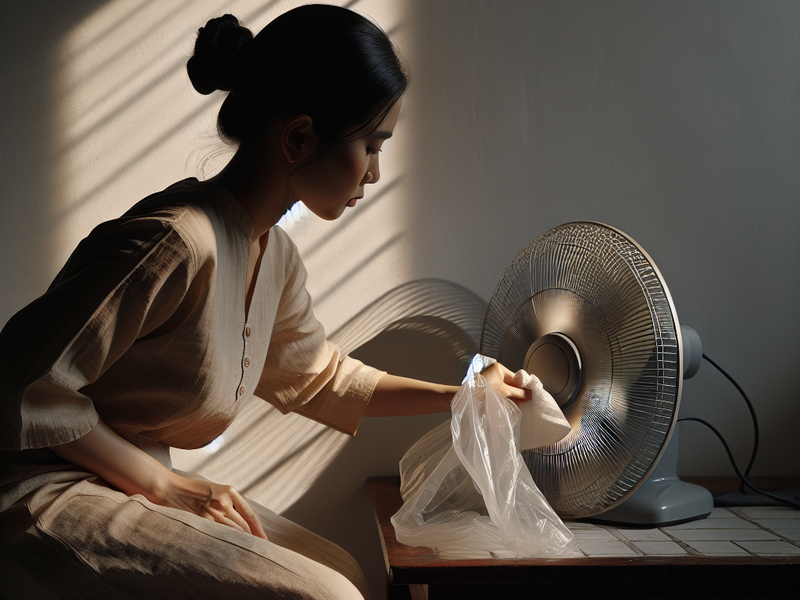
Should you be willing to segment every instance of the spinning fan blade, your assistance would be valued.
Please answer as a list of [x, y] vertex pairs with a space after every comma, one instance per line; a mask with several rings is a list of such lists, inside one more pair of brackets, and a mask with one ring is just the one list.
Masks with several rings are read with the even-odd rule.
[[572, 427], [571, 433], [556, 445], [525, 452], [525, 458], [535, 480], [555, 511], [563, 518], [591, 517], [618, 505], [631, 495], [652, 471], [669, 438], [678, 413], [683, 375], [681, 330], [669, 291], [653, 261], [635, 241], [617, 229], [597, 223], [579, 222], [559, 226], [542, 235], [522, 250], [507, 268], [493, 294], [484, 323], [481, 353], [498, 359], [511, 369], [527, 368], [537, 375], [558, 401]]

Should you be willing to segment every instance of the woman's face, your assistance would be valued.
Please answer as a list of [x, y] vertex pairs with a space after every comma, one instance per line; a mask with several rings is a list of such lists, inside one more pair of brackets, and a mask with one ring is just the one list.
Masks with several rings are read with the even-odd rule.
[[364, 137], [334, 146], [328, 153], [323, 156], [320, 163], [298, 170], [292, 177], [290, 183], [290, 193], [293, 200], [302, 200], [309, 210], [321, 218], [328, 220], [338, 219], [348, 206], [354, 207], [357, 200], [363, 197], [366, 185], [375, 183], [380, 179], [379, 153], [385, 140], [391, 137], [398, 119], [402, 103], [401, 97], [391, 108], [377, 128]]

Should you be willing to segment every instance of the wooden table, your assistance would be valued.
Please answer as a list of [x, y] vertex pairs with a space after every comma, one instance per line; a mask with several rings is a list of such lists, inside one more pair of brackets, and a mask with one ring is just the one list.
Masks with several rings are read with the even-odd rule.
[[[394, 477], [375, 477], [367, 480], [379, 532], [388, 575], [390, 599], [411, 598], [415, 600], [525, 599], [646, 598], [800, 598], [800, 556], [711, 556], [694, 554], [683, 556], [607, 556], [560, 559], [490, 560], [443, 560], [430, 548], [405, 546], [397, 541], [390, 519], [402, 506], [398, 479]], [[710, 481], [706, 487], [718, 490], [724, 487], [719, 481]]]

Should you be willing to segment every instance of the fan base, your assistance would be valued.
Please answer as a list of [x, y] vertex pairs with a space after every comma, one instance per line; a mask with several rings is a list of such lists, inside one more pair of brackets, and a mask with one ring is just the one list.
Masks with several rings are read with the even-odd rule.
[[624, 503], [589, 520], [598, 523], [653, 528], [674, 525], [707, 517], [713, 508], [713, 499], [708, 491], [702, 487], [675, 479], [673, 480], [648, 481]]
[[710, 492], [701, 486], [681, 481], [677, 475], [678, 451], [678, 434], [677, 425], [672, 437], [649, 478], [629, 497], [621, 504], [590, 519], [594, 522], [641, 527], [662, 527], [704, 518], [710, 514], [714, 506], [714, 500]]

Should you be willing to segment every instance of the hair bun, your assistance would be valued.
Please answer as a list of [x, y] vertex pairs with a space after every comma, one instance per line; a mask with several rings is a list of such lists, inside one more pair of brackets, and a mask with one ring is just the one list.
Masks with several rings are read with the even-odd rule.
[[187, 71], [194, 88], [201, 94], [209, 94], [217, 90], [228, 91], [235, 87], [236, 75], [238, 71], [237, 56], [242, 48], [254, 38], [250, 30], [240, 25], [238, 19], [232, 15], [227, 14], [208, 21], [205, 26], [199, 29], [193, 55], [187, 63]]

